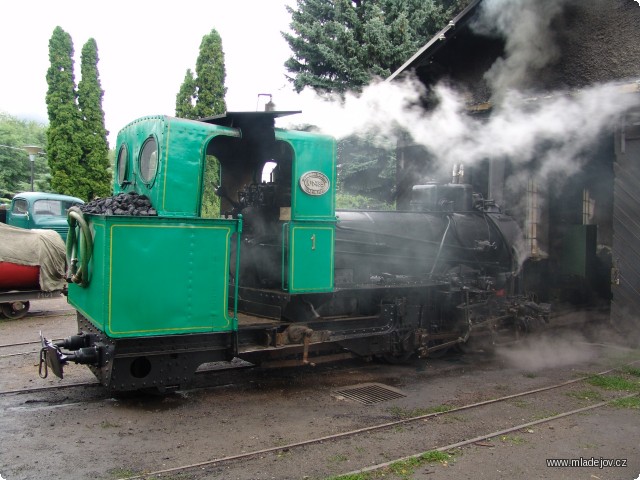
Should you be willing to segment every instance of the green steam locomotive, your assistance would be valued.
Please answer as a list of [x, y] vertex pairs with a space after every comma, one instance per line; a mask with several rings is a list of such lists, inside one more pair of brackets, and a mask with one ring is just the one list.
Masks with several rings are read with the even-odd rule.
[[202, 365], [239, 359], [254, 365], [305, 365], [357, 356], [403, 361], [413, 356], [437, 355], [480, 338], [491, 344], [502, 332], [511, 335], [538, 329], [548, 322], [549, 308], [518, 294], [520, 232], [515, 221], [463, 184], [427, 184], [414, 186], [410, 211], [336, 211], [336, 140], [321, 134], [275, 128], [275, 119], [295, 112], [235, 112], [198, 121], [162, 116], [143, 117], [129, 124], [118, 133], [114, 196], [69, 211], [70, 234], [67, 243], [70, 283], [67, 301], [77, 310], [78, 334], [57, 343], [42, 337], [41, 370], [51, 369], [60, 378], [68, 361], [88, 365], [103, 385], [111, 390], [172, 389], [187, 385]]

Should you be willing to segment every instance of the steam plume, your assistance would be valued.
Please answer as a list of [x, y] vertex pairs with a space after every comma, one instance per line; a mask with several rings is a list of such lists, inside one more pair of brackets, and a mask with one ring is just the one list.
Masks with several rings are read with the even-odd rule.
[[497, 60], [485, 75], [493, 90], [493, 110], [488, 118], [481, 120], [470, 117], [466, 96], [442, 82], [429, 93], [438, 100], [436, 108], [426, 111], [422, 106], [427, 93], [424, 86], [415, 77], [391, 83], [376, 80], [359, 94], [347, 94], [345, 98], [331, 97], [320, 98], [306, 92], [307, 105], [303, 107], [309, 123], [316, 125], [324, 132], [340, 138], [356, 133], [373, 132], [380, 141], [393, 141], [398, 130], [408, 132], [415, 143], [424, 145], [432, 158], [430, 178], [447, 177], [452, 164], [461, 163], [467, 166], [488, 158], [508, 158], [515, 166], [535, 161], [534, 173], [530, 164], [526, 170], [528, 176], [536, 175], [542, 183], [551, 176], [565, 177], [579, 170], [588, 151], [602, 133], [611, 131], [618, 118], [628, 110], [640, 105], [639, 95], [624, 94], [615, 84], [593, 85], [578, 91], [534, 93], [528, 80], [557, 57], [558, 49], [554, 44], [553, 21], [566, 5], [577, 0], [484, 0], [479, 18], [474, 27], [478, 32], [499, 34], [505, 37], [505, 57]]
[[559, 51], [555, 44], [552, 22], [570, 0], [485, 0], [482, 4], [481, 14], [474, 27], [479, 33], [490, 34], [498, 34], [505, 39], [505, 58], [498, 59], [484, 76], [493, 87], [494, 99], [512, 89], [525, 90], [533, 86], [530, 82], [530, 78], [535, 78], [535, 73], [543, 68], [558, 57]]
[[314, 103], [310, 110], [313, 123], [326, 133], [341, 138], [354, 133], [375, 131], [381, 140], [390, 140], [399, 129], [409, 132], [413, 141], [426, 147], [441, 169], [438, 173], [442, 175], [455, 163], [471, 165], [487, 158], [507, 157], [515, 164], [525, 164], [537, 158], [538, 179], [545, 179], [550, 175], [571, 174], [581, 167], [583, 158], [602, 132], [609, 131], [623, 112], [640, 104], [636, 95], [623, 94], [617, 86], [610, 84], [593, 86], [574, 93], [559, 92], [539, 98], [530, 98], [516, 91], [507, 92], [489, 118], [481, 122], [469, 115], [464, 97], [450, 87], [440, 84], [433, 89], [439, 105], [427, 112], [420, 106], [419, 97], [425, 93], [424, 87], [413, 78], [401, 82], [391, 83], [377, 82], [365, 88], [361, 95], [347, 95], [344, 102], [324, 101]]

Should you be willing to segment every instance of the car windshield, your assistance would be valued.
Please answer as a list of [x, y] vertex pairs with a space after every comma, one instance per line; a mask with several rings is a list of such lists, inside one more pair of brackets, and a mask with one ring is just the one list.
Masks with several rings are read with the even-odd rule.
[[34, 216], [66, 216], [66, 208], [63, 208], [63, 202], [59, 200], [45, 199], [34, 201], [33, 212]]

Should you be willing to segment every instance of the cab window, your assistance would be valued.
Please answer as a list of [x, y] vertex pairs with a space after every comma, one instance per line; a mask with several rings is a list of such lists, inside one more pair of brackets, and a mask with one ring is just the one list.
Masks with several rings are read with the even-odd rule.
[[61, 216], [65, 214], [62, 210], [62, 202], [58, 200], [44, 199], [34, 202], [34, 207], [33, 212], [34, 216]]
[[13, 214], [21, 215], [25, 215], [28, 211], [28, 202], [24, 199], [16, 199], [13, 206], [12, 213]]

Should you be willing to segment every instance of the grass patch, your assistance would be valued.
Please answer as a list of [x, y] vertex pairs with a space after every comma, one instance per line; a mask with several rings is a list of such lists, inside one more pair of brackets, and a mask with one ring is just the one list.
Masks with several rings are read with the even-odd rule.
[[418, 457], [392, 463], [388, 468], [388, 471], [402, 478], [408, 478], [416, 471], [414, 470], [426, 464], [439, 463], [446, 464], [451, 457], [450, 454], [438, 451], [431, 451], [423, 453], [420, 457]]
[[526, 401], [519, 399], [515, 399], [517, 400], [513, 400], [512, 403], [513, 405], [519, 408], [528, 408], [530, 404]]
[[597, 401], [602, 401], [603, 399], [602, 395], [598, 392], [594, 390], [580, 390], [582, 391], [567, 392], [567, 396], [582, 400]]
[[640, 410], [640, 397], [636, 396], [632, 397], [617, 399], [611, 402], [611, 405], [617, 408], [623, 408]]
[[427, 413], [444, 413], [449, 411], [453, 409], [455, 407], [448, 405], [441, 405], [429, 408]]
[[109, 469], [108, 473], [115, 478], [127, 478], [136, 476], [140, 473], [130, 469], [122, 468], [115, 468], [110, 470]]
[[423, 454], [420, 458], [428, 463], [434, 463], [438, 462], [441, 463], [445, 463], [453, 456], [447, 453], [438, 451], [430, 451]]
[[401, 461], [394, 462], [387, 467], [377, 470], [365, 473], [344, 475], [332, 477], [327, 480], [371, 480], [383, 478], [389, 478], [390, 474], [403, 479], [410, 479], [416, 469], [427, 464], [439, 463], [443, 464], [447, 464], [452, 457], [452, 455], [448, 453], [437, 451], [428, 451], [417, 457]]
[[621, 370], [625, 373], [632, 376], [639, 377], [640, 377], [640, 368], [628, 366], [624, 366]]
[[640, 391], [640, 383], [629, 380], [621, 376], [593, 376], [586, 380], [591, 385], [607, 390], [626, 391]]
[[538, 376], [535, 373], [531, 372], [527, 372], [522, 375], [526, 378], [535, 378]]

